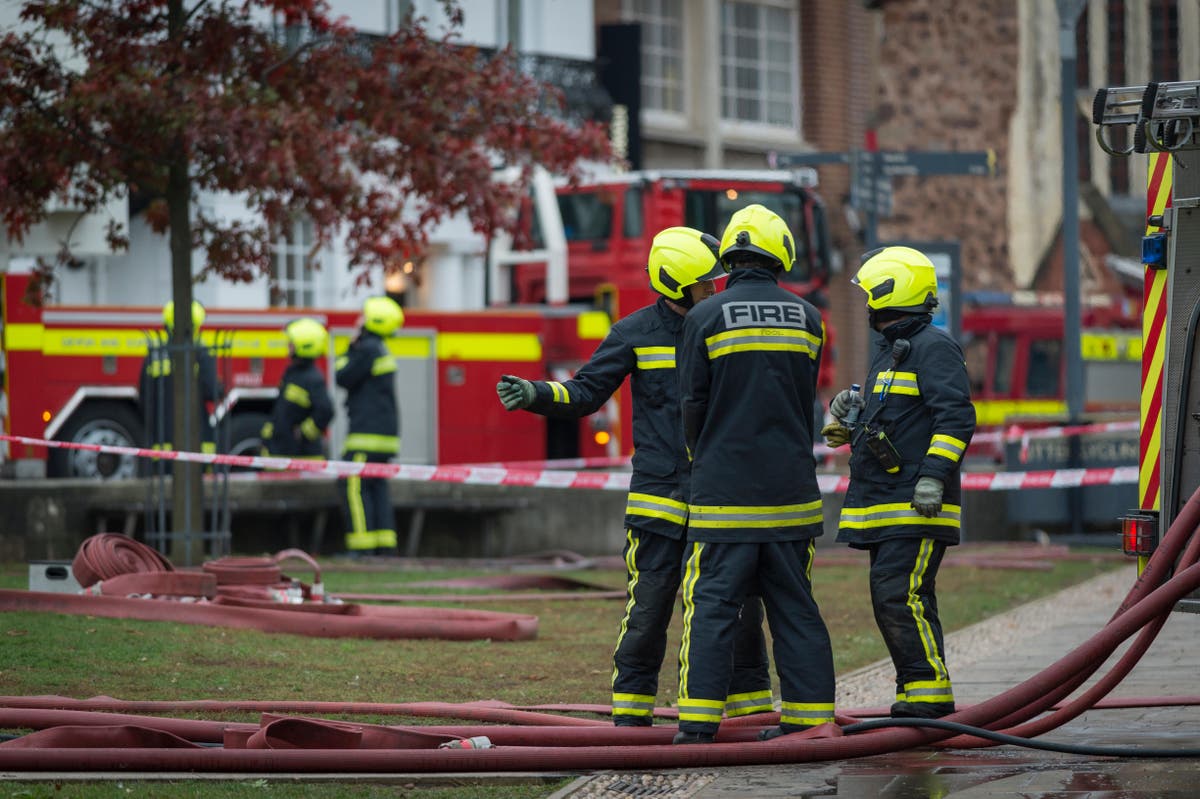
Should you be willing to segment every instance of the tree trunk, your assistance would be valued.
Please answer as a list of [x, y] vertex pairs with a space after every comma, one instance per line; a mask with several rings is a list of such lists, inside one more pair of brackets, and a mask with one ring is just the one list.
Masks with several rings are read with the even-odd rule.
[[[196, 378], [196, 360], [192, 345], [197, 331], [193, 329], [191, 309], [193, 299], [192, 284], [190, 209], [190, 187], [186, 157], [177, 157], [170, 167], [166, 200], [170, 219], [170, 247], [175, 320], [169, 344], [172, 366], [173, 421], [172, 440], [175, 450], [199, 452], [201, 439], [198, 421], [201, 401]], [[172, 528], [171, 559], [176, 565], [191, 566], [203, 557], [202, 522], [202, 482], [200, 465], [176, 461], [173, 468], [172, 495]]]
[[[191, 186], [189, 172], [189, 153], [182, 135], [176, 134], [169, 167], [166, 197], [169, 218], [172, 285], [175, 320], [169, 344], [172, 364], [173, 416], [172, 442], [175, 449], [196, 452], [200, 451], [201, 433], [198, 424], [201, 402], [195, 368], [196, 361], [192, 345], [197, 333], [193, 328], [191, 308], [193, 299], [192, 282], [192, 236], [190, 222]], [[190, 566], [203, 559], [203, 517], [202, 470], [198, 464], [176, 462], [173, 469], [170, 559], [177, 565]], [[183, 0], [171, 0], [168, 4], [168, 27], [171, 38], [182, 48], [182, 34], [186, 20]]]

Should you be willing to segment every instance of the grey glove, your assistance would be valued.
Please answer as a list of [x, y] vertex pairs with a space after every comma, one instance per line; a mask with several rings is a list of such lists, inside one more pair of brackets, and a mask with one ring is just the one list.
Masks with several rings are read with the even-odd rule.
[[497, 393], [506, 410], [512, 410], [528, 408], [533, 403], [536, 396], [536, 391], [534, 386], [531, 382], [512, 375], [503, 375], [496, 387]]
[[835, 421], [826, 425], [821, 429], [820, 433], [824, 438], [827, 446], [831, 448], [836, 448], [844, 445], [848, 443], [850, 438], [850, 430], [839, 422]]
[[943, 482], [933, 477], [923, 476], [918, 479], [913, 496], [912, 506], [918, 513], [927, 518], [935, 518], [942, 509]]
[[861, 395], [855, 395], [852, 391], [847, 389], [839, 392], [831, 401], [829, 407], [831, 415], [839, 421], [844, 421], [852, 406], [863, 407], [864, 403]]

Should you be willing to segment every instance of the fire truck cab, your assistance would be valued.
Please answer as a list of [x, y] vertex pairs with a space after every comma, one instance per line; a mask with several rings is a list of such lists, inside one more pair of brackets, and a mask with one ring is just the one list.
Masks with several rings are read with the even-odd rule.
[[[1063, 307], [1054, 297], [992, 293], [965, 296], [962, 329], [964, 349], [979, 426], [985, 427], [1027, 422], [1038, 423], [1066, 420], [1067, 410], [1065, 398], [1066, 368]], [[1084, 308], [1082, 339], [1085, 411], [1092, 421], [1134, 416], [1138, 406], [1141, 345], [1140, 316], [1115, 301]]]

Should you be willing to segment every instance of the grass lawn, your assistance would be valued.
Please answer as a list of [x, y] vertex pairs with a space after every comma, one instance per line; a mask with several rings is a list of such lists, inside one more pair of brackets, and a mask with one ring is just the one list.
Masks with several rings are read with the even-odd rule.
[[[385, 641], [314, 638], [186, 625], [23, 612], [5, 613], [0, 629], [0, 695], [55, 694], [79, 698], [104, 694], [123, 699], [311, 700], [380, 702], [501, 700], [515, 704], [608, 703], [612, 647], [623, 610], [623, 601], [511, 601], [460, 603], [456, 606], [536, 614], [540, 618], [538, 640], [526, 642]], [[114, 783], [7, 783], [1, 793], [10, 796], [98, 797], [102, 796], [357, 797], [396, 796], [415, 791], [421, 798], [546, 796], [563, 783], [536, 782], [514, 785], [409, 786], [345, 782], [322, 784], [253, 780], [237, 782], [126, 783], [117, 791]], [[1127, 563], [1104, 551], [1089, 559], [1051, 560], [1051, 570], [1026, 570], [944, 565], [938, 577], [939, 600], [947, 633]], [[815, 592], [832, 636], [837, 672], [843, 674], [887, 656], [871, 614], [864, 563], [844, 566], [839, 559], [823, 564], [820, 551], [814, 573]], [[464, 575], [460, 572], [338, 570], [337, 563], [322, 565], [328, 593], [413, 593], [407, 582]], [[677, 612], [660, 684], [659, 704], [672, 704], [676, 695], [677, 679], [674, 663], [680, 629]], [[24, 564], [0, 565], [0, 588], [27, 588], [28, 567]], [[565, 574], [596, 584], [621, 587], [625, 575], [616, 571], [590, 570]], [[394, 716], [359, 720], [395, 724], [411, 722]], [[255, 721], [256, 714], [228, 714], [228, 720]]]

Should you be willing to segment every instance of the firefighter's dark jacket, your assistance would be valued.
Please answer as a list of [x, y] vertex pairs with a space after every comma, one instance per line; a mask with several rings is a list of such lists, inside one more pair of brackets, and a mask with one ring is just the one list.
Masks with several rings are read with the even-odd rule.
[[[839, 525], [838, 541], [862, 546], [888, 538], [926, 537], [952, 544], [959, 543], [961, 526], [960, 464], [974, 431], [976, 420], [963, 353], [957, 343], [944, 331], [930, 324], [930, 315], [921, 313], [872, 335], [872, 356], [864, 391], [867, 401], [859, 420], [869, 422], [885, 432], [902, 460], [898, 472], [889, 475], [867, 445], [865, 435], [852, 439], [849, 485]], [[924, 475], [943, 481], [943, 511], [932, 520], [921, 516], [910, 506], [916, 483]], [[912, 348], [893, 370], [893, 341], [907, 338]]]
[[337, 360], [336, 383], [347, 391], [348, 433], [344, 447], [346, 452], [361, 452], [377, 456], [394, 456], [399, 452], [400, 421], [394, 384], [395, 360], [381, 337], [364, 329], [350, 346], [346, 354]]
[[687, 521], [686, 502], [688, 463], [683, 447], [676, 373], [676, 349], [684, 318], [660, 299], [653, 305], [644, 307], [615, 323], [589, 360], [566, 382], [534, 382], [536, 397], [529, 410], [547, 416], [577, 418], [596, 412], [619, 388], [626, 376], [631, 376], [632, 408], [633, 469], [625, 519], [626, 526], [676, 539], [682, 538]]
[[[139, 400], [148, 439], [153, 446], [176, 448], [173, 443], [174, 395], [171, 358], [172, 347], [169, 343], [153, 346], [143, 362], [139, 380]], [[216, 364], [209, 349], [197, 339], [192, 349], [194, 361], [195, 389], [200, 398], [198, 422], [201, 440], [205, 442], [213, 442], [213, 430], [205, 403], [219, 401], [222, 391], [217, 376]]]
[[813, 451], [814, 403], [823, 338], [821, 316], [813, 305], [777, 285], [775, 274], [763, 268], [733, 269], [726, 289], [698, 306], [686, 317], [678, 362], [685, 438], [692, 455], [689, 540], [719, 542], [767, 542], [813, 538], [822, 534], [822, 510]]
[[264, 427], [263, 436], [266, 449], [271, 455], [309, 457], [323, 455], [322, 436], [333, 415], [333, 407], [324, 376], [311, 358], [293, 357], [280, 382], [278, 395], [273, 406], [268, 427]]

